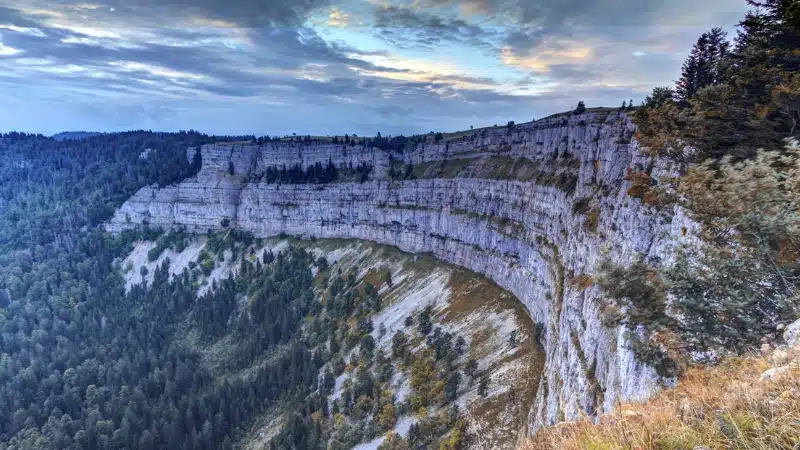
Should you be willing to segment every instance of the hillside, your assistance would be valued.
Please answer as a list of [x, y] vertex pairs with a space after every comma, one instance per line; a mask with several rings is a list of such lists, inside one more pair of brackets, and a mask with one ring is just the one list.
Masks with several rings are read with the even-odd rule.
[[[532, 321], [514, 298], [484, 278], [425, 256], [412, 256], [392, 248], [354, 241], [330, 240], [302, 241], [282, 239], [240, 240], [227, 233], [206, 238], [183, 238], [181, 251], [161, 247], [154, 241], [138, 241], [130, 254], [120, 263], [131, 290], [144, 281], [151, 284], [159, 267], [169, 260], [169, 272], [179, 275], [186, 269], [202, 295], [213, 295], [212, 285], [223, 289], [228, 277], [242, 278], [251, 286], [253, 273], [264, 263], [300, 249], [310, 254], [314, 300], [326, 308], [308, 315], [302, 326], [305, 339], [322, 351], [329, 362], [320, 370], [320, 382], [328, 398], [327, 410], [341, 411], [321, 420], [320, 426], [347, 448], [363, 442], [362, 448], [376, 448], [388, 430], [409, 439], [409, 429], [415, 424], [423, 428], [424, 439], [434, 443], [449, 433], [457, 420], [465, 420], [468, 436], [479, 436], [484, 447], [513, 448], [520, 434], [526, 434], [528, 409], [535, 395], [543, 358]], [[232, 332], [211, 333], [197, 321], [197, 310], [175, 325], [176, 338], [202, 356], [201, 363], [217, 380], [250, 379], [260, 364], [286, 349], [265, 350], [266, 359], [257, 356], [245, 365], [232, 363], [243, 338], [235, 331], [238, 322], [253, 314], [255, 297], [237, 295], [237, 304], [223, 317], [213, 318]], [[241, 446], [258, 449], [286, 427], [291, 411], [287, 404], [263, 409], [263, 418], [253, 421], [249, 432], [240, 434]], [[442, 375], [444, 389], [433, 395], [420, 385], [417, 372], [424, 362]], [[360, 392], [368, 374], [376, 388]], [[428, 316], [430, 330], [422, 331], [421, 316]], [[350, 311], [340, 311], [340, 302], [353, 301]], [[457, 415], [437, 424], [440, 414]], [[487, 383], [487, 391], [480, 394], [481, 379]], [[390, 411], [384, 418], [369, 415]], [[220, 239], [227, 241], [223, 248], [216, 245]], [[210, 270], [205, 261], [214, 261]], [[450, 379], [455, 372], [459, 379]]]
[[[685, 224], [680, 215], [652, 211], [646, 204], [627, 195], [632, 182], [626, 179], [627, 172], [650, 169], [654, 177], [670, 172], [642, 153], [631, 137], [635, 128], [623, 111], [603, 110], [595, 112], [561, 115], [531, 123], [477, 131], [450, 142], [429, 141], [408, 145], [401, 151], [355, 145], [305, 142], [256, 145], [209, 145], [188, 151], [187, 161], [201, 160], [202, 168], [196, 176], [172, 187], [144, 187], [123, 205], [105, 227], [110, 231], [150, 227], [181, 227], [199, 233], [230, 228], [252, 232], [257, 238], [285, 234], [310, 238], [356, 238], [392, 245], [409, 252], [431, 252], [436, 257], [484, 274], [517, 297], [544, 331], [546, 367], [531, 414], [532, 429], [613, 409], [617, 402], [646, 398], [669, 380], [670, 373], [661, 374], [636, 359], [627, 347], [623, 328], [603, 327], [600, 307], [604, 293], [590, 282], [604, 259], [625, 265], [641, 254], [652, 261], [667, 260], [670, 248], [680, 241]], [[360, 167], [366, 175], [354, 180], [349, 173]]]

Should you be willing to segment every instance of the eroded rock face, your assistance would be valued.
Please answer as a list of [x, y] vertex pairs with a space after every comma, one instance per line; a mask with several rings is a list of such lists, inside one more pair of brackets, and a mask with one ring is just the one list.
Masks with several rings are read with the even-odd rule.
[[[408, 252], [425, 252], [483, 274], [515, 294], [545, 331], [546, 366], [531, 415], [531, 431], [560, 421], [611, 410], [619, 402], [645, 400], [663, 383], [653, 369], [637, 361], [628, 349], [622, 329], [608, 329], [601, 324], [602, 292], [590, 282], [597, 266], [604, 257], [625, 265], [641, 253], [655, 263], [666, 260], [688, 225], [682, 215], [658, 213], [627, 194], [630, 183], [624, 179], [628, 171], [648, 170], [655, 179], [670, 169], [642, 155], [632, 137], [635, 128], [627, 116], [617, 112], [591, 112], [579, 116], [564, 115], [507, 128], [495, 128], [450, 142], [421, 144], [400, 154], [357, 146], [281, 144], [259, 145], [215, 145], [202, 147], [203, 168], [197, 177], [159, 190], [155, 185], [142, 189], [122, 206], [106, 227], [113, 232], [146, 223], [163, 227], [182, 226], [199, 233], [221, 228], [224, 217], [233, 225], [261, 236], [284, 234], [333, 238], [357, 238], [396, 246]], [[463, 171], [482, 178], [439, 178], [396, 181], [386, 176], [390, 165], [481, 159], [490, 167], [524, 158], [541, 172], [538, 176], [504, 180], [489, 171]], [[366, 183], [283, 185], [255, 182], [267, 167], [326, 164], [330, 161], [341, 169], [367, 163], [375, 169]], [[187, 157], [192, 158], [196, 149], [189, 149]]]

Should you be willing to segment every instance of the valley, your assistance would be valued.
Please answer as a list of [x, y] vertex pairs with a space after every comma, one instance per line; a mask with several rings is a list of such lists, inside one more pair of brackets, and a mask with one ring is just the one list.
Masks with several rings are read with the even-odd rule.
[[[304, 318], [301, 332], [312, 348], [326, 355], [319, 375], [320, 391], [326, 394], [329, 420], [320, 415], [321, 427], [340, 448], [376, 449], [390, 432], [413, 443], [447, 441], [458, 431], [482, 448], [514, 448], [521, 436], [527, 435], [528, 417], [537, 390], [544, 359], [542, 343], [529, 314], [512, 295], [483, 277], [424, 255], [406, 254], [394, 248], [350, 240], [325, 240], [303, 241], [276, 238], [238, 241], [229, 230], [208, 238], [172, 233], [159, 239], [178, 243], [177, 247], [165, 247], [157, 241], [137, 241], [131, 252], [118, 264], [125, 274], [127, 289], [153, 284], [156, 272], [166, 263], [173, 278], [187, 271], [200, 297], [240, 276], [249, 279], [248, 273], [275, 257], [301, 248], [310, 255], [314, 301], [324, 306]], [[270, 348], [235, 371], [230, 357], [238, 353], [232, 346], [240, 345], [235, 332], [208, 335], [192, 313], [174, 326], [175, 339], [201, 356], [202, 365], [219, 383], [231, 379], [251, 380], [257, 371], [287, 347]], [[288, 403], [266, 409], [235, 446], [260, 449], [285, 428], [292, 409]], [[224, 328], [234, 330], [239, 317], [252, 315], [253, 298], [249, 293], [238, 298], [224, 323]], [[216, 241], [228, 242], [215, 253], [212, 249]]]

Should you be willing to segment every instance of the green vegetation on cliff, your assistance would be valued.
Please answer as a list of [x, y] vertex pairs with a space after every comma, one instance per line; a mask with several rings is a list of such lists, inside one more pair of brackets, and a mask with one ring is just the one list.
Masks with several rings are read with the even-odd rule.
[[[658, 182], [647, 172], [629, 174], [630, 194], [657, 208], [668, 210], [677, 203], [697, 225], [697, 229], [683, 229], [683, 234], [692, 238], [665, 268], [640, 259], [627, 267], [603, 264], [598, 283], [609, 299], [601, 308], [606, 326], [627, 325], [634, 352], [665, 375], [678, 375], [678, 389], [660, 394], [645, 405], [621, 405], [621, 410], [601, 419], [600, 423], [579, 422], [540, 432], [523, 448], [534, 449], [632, 448], [651, 449], [795, 449], [800, 443], [797, 423], [800, 410], [797, 393], [798, 344], [779, 331], [800, 314], [800, 153], [797, 128], [800, 113], [800, 7], [795, 0], [747, 1], [754, 9], [739, 23], [739, 33], [731, 46], [722, 30], [714, 28], [700, 37], [686, 61], [676, 88], [657, 87], [634, 116], [639, 142], [654, 155], [676, 161], [681, 176]], [[759, 352], [765, 356], [741, 359], [737, 355]], [[698, 358], [717, 363], [708, 367], [696, 364]]]

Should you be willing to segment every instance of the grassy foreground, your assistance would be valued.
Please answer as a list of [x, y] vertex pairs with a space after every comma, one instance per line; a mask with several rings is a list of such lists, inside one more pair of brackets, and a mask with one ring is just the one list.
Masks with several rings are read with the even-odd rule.
[[[767, 356], [731, 359], [715, 367], [692, 367], [686, 371], [676, 389], [662, 392], [644, 405], [621, 405], [617, 412], [603, 417], [598, 425], [588, 421], [563, 423], [541, 431], [520, 446], [524, 450], [556, 449], [569, 450], [603, 450], [620, 449], [643, 450], [708, 450], [712, 449], [739, 450], [767, 450], [784, 449], [791, 450], [800, 448], [800, 345], [790, 350], [776, 350]], [[763, 380], [761, 375], [768, 369], [777, 367], [778, 374]]]

